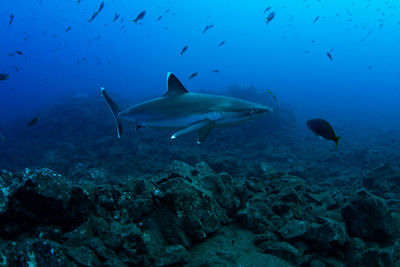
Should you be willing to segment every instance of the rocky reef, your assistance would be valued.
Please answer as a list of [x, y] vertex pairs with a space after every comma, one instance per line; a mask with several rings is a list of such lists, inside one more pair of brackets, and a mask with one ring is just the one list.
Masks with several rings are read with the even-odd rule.
[[192, 166], [180, 161], [173, 161], [165, 170], [156, 175], [132, 176], [114, 184], [96, 184], [90, 177], [74, 182], [48, 169], [26, 169], [21, 172], [2, 171], [0, 175], [0, 252], [3, 265], [14, 266], [223, 266], [353, 266], [396, 266], [400, 264], [399, 234], [400, 218], [399, 213], [389, 208], [385, 199], [364, 188], [357, 190], [346, 186], [333, 188], [310, 183], [299, 177], [275, 170], [264, 163], [253, 170], [253, 174], [238, 180], [226, 172], [215, 172], [205, 161]]

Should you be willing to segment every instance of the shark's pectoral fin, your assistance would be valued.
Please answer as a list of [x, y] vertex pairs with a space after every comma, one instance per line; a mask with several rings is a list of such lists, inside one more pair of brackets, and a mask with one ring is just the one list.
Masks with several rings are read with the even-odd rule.
[[207, 126], [202, 128], [198, 130], [198, 134], [197, 143], [199, 144], [203, 142], [207, 137], [210, 132], [210, 131], [212, 127], [209, 125]]
[[211, 122], [210, 120], [204, 120], [192, 124], [178, 131], [171, 136], [171, 139], [174, 139], [184, 134], [186, 134], [193, 131], [199, 130], [208, 126], [212, 123]]

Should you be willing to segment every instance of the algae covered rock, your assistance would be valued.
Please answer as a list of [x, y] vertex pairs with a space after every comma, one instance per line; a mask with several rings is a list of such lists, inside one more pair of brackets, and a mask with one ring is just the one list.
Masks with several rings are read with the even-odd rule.
[[359, 190], [351, 201], [342, 209], [341, 213], [345, 221], [349, 235], [355, 237], [359, 237], [365, 240], [381, 243], [389, 242], [394, 238], [393, 219], [391, 214], [385, 204], [384, 200], [376, 196], [375, 196], [364, 190]]
[[13, 188], [9, 189], [7, 207], [0, 215], [0, 236], [11, 237], [32, 229], [32, 227], [41, 226], [60, 226], [63, 231], [69, 231], [74, 229], [86, 220], [89, 214], [92, 205], [87, 193], [82, 190], [82, 188], [74, 186], [60, 175], [55, 173], [48, 169], [44, 169], [33, 171], [28, 170], [14, 178], [20, 183], [13, 183]]

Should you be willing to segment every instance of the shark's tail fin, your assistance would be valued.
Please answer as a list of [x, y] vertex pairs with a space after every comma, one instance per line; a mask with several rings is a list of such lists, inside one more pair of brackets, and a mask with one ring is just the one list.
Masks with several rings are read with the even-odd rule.
[[118, 115], [121, 110], [120, 109], [116, 103], [112, 100], [103, 87], [101, 89], [101, 93], [102, 95], [105, 99], [111, 111], [112, 112], [117, 124], [117, 131], [118, 137], [119, 139], [122, 133], [122, 125], [121, 123], [118, 119]]

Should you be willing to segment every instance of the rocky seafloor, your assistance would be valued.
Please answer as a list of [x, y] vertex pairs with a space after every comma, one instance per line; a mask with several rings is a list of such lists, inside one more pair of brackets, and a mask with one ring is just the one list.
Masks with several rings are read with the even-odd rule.
[[119, 141], [115, 136], [115, 125], [107, 108], [100, 98], [79, 97], [57, 105], [41, 113], [38, 125], [28, 129], [23, 121], [8, 126], [3, 133], [5, 139], [0, 145], [0, 195], [0, 266], [314, 266], [400, 266], [400, 142], [396, 137], [399, 132], [369, 131], [352, 131], [341, 125], [336, 131], [343, 137], [337, 153], [333, 144], [319, 140], [300, 123], [296, 123], [290, 109], [275, 107], [276, 112], [269, 117], [239, 127], [213, 130], [206, 142], [198, 146], [193, 134], [171, 141], [170, 132], [144, 129], [135, 132], [127, 126], [125, 136]]

